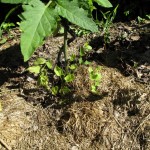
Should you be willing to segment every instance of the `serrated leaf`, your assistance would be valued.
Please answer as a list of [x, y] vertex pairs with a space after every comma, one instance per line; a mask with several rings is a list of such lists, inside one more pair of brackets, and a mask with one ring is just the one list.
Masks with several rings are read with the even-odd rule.
[[5, 3], [14, 4], [24, 3], [28, 3], [32, 0], [0, 0], [1, 3]]
[[75, 78], [74, 74], [69, 74], [64, 78], [66, 82], [72, 82]]
[[98, 30], [98, 28], [96, 24], [93, 20], [91, 20], [93, 19], [88, 17], [88, 12], [84, 10], [85, 9], [79, 7], [76, 2], [68, 0], [65, 0], [65, 3], [64, 0], [59, 0], [58, 2], [57, 0], [57, 5], [56, 9], [60, 16], [61, 16], [65, 18], [69, 21], [87, 30], [89, 30], [93, 32], [97, 32]]
[[40, 66], [32, 66], [27, 69], [27, 70], [32, 73], [39, 74], [40, 72], [40, 68], [41, 70]]
[[58, 76], [62, 76], [63, 75], [63, 71], [60, 67], [56, 66], [54, 69], [55, 74]]
[[113, 7], [111, 3], [107, 0], [95, 0], [93, 1], [97, 2], [98, 5], [109, 8], [112, 7]]
[[42, 58], [37, 58], [37, 59], [34, 63], [35, 67], [37, 65], [41, 65], [46, 63], [46, 59]]
[[26, 11], [22, 13], [22, 15], [24, 19], [21, 23], [20, 26], [21, 30], [23, 31], [21, 35], [21, 51], [24, 57], [24, 61], [27, 61], [32, 55], [36, 48], [42, 44], [43, 42], [44, 37], [45, 37], [53, 33], [53, 31], [55, 31], [57, 27], [57, 18], [58, 16], [56, 12], [52, 9], [46, 6], [45, 4], [38, 0], [33, 0], [28, 4], [30, 5], [23, 5], [23, 9]]

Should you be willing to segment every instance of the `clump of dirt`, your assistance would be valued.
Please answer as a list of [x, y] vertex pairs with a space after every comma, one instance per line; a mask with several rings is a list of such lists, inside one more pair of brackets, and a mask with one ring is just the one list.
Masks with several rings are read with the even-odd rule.
[[[149, 39], [145, 38], [149, 33], [147, 28], [144, 32], [145, 26], [139, 26], [132, 23], [128, 24], [116, 23], [111, 29], [111, 43], [107, 46], [108, 50], [105, 51], [102, 39], [102, 35], [89, 35], [82, 37], [78, 37], [75, 41], [70, 44], [69, 50], [69, 54], [73, 53], [78, 54], [78, 48], [87, 41], [92, 45], [93, 51], [87, 57], [88, 60], [94, 60], [91, 65], [94, 67], [101, 66], [101, 71], [102, 79], [96, 95], [90, 92], [91, 81], [89, 79], [87, 66], [80, 66], [76, 73], [76, 79], [72, 84], [73, 92], [63, 97], [55, 97], [48, 93], [42, 88], [38, 88], [35, 76], [26, 72], [25, 69], [34, 61], [36, 57], [40, 57], [51, 58], [55, 63], [58, 51], [61, 46], [63, 41], [62, 37], [58, 37], [48, 38], [44, 46], [41, 46], [28, 63], [24, 63], [22, 57], [19, 52], [19, 47], [7, 48], [6, 43], [0, 47], [0, 78], [0, 100], [2, 107], [0, 114], [0, 149], [28, 150], [32, 149], [47, 150], [73, 150], [126, 149], [142, 149], [146, 150], [150, 149], [150, 145], [149, 141], [150, 135], [150, 112], [149, 105], [150, 101], [149, 78], [149, 61], [147, 53], [149, 52]], [[126, 37], [122, 39], [117, 39], [125, 34], [126, 31]], [[18, 39], [19, 35], [15, 35], [14, 39]], [[12, 54], [18, 57], [11, 57]]]

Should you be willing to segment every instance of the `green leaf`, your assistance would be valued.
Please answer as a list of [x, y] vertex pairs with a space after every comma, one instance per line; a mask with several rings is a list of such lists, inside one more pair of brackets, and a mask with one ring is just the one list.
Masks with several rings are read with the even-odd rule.
[[147, 14], [146, 16], [150, 21], [150, 14]]
[[34, 66], [38, 65], [42, 65], [46, 63], [46, 59], [42, 58], [36, 58], [38, 59], [34, 62]]
[[0, 0], [0, 3], [4, 3], [15, 4], [24, 3], [28, 3], [32, 0]]
[[50, 60], [49, 59], [46, 63], [47, 67], [50, 69], [52, 69], [53, 65], [52, 66], [52, 61]]
[[7, 39], [6, 38], [2, 38], [4, 39], [0, 40], [0, 44], [3, 44], [7, 42]]
[[27, 69], [27, 70], [32, 73], [39, 74], [40, 72], [40, 68], [41, 70], [40, 66], [32, 66]]
[[63, 75], [63, 71], [60, 67], [56, 66], [54, 69], [55, 74], [58, 76], [62, 76]]
[[86, 60], [84, 63], [86, 65], [88, 65], [92, 63]]
[[75, 64], [73, 64], [68, 67], [72, 70], [75, 70], [77, 67], [77, 65]]
[[93, 49], [92, 48], [88, 43], [85, 43], [83, 47], [84, 47], [84, 48], [87, 52]]
[[60, 16], [61, 16], [65, 18], [69, 21], [87, 30], [89, 30], [93, 32], [97, 32], [98, 30], [98, 28], [96, 24], [93, 20], [91, 20], [93, 19], [88, 17], [88, 12], [87, 12], [82, 8], [80, 8], [76, 2], [68, 0], [58, 0], [57, 3], [56, 9]]
[[58, 94], [58, 90], [59, 90], [58, 86], [53, 86], [51, 89], [51, 91], [53, 95], [57, 95]]
[[0, 38], [1, 38], [3, 31], [1, 27], [0, 28]]
[[49, 84], [49, 79], [47, 74], [47, 70], [45, 69], [43, 69], [38, 79], [38, 85], [45, 87], [47, 89], [49, 89], [48, 82]]
[[96, 80], [97, 81], [101, 79], [101, 77], [102, 79], [101, 74], [97, 73], [94, 73], [93, 70], [90, 74], [90, 79], [92, 80]]
[[95, 0], [93, 1], [97, 2], [98, 5], [109, 8], [112, 7], [113, 7], [111, 3], [107, 0]]
[[85, 55], [85, 52], [83, 47], [81, 47], [80, 50], [80, 55], [81, 57]]
[[21, 30], [23, 31], [21, 35], [21, 50], [24, 57], [24, 61], [27, 61], [32, 55], [36, 48], [42, 44], [43, 42], [44, 37], [45, 37], [53, 33], [53, 31], [55, 31], [57, 27], [57, 19], [58, 15], [57, 14], [54, 10], [50, 8], [40, 1], [38, 0], [33, 0], [28, 4], [30, 5], [23, 5], [23, 9], [26, 11], [22, 13], [22, 18], [24, 18], [20, 25]]
[[13, 23], [4, 23], [6, 22], [2, 23], [1, 28], [5, 30], [11, 29], [10, 28], [15, 26], [15, 24]]
[[69, 74], [64, 78], [66, 82], [72, 82], [75, 78], [74, 74]]
[[70, 58], [70, 60], [71, 62], [75, 60], [76, 57], [73, 53]]
[[83, 64], [83, 60], [81, 56], [79, 59], [79, 64]]
[[99, 86], [100, 82], [98, 81], [96, 81], [95, 84], [95, 86]]
[[91, 92], [96, 93], [97, 93], [97, 87], [94, 85], [92, 85], [91, 88]]
[[69, 93], [71, 90], [66, 86], [64, 86], [64, 87], [60, 89], [60, 93], [65, 94]]

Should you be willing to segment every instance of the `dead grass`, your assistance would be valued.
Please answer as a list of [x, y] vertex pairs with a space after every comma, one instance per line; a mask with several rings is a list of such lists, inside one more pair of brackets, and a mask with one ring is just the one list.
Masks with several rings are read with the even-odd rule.
[[[3, 107], [3, 110], [0, 114], [0, 127], [1, 139], [6, 142], [8, 146], [13, 148], [16, 150], [25, 150], [36, 149], [47, 150], [45, 149], [54, 150], [63, 150], [76, 149], [80, 150], [119, 149], [150, 149], [149, 138], [149, 130], [150, 124], [149, 119], [149, 91], [144, 85], [135, 83], [132, 79], [123, 76], [115, 69], [104, 67], [101, 71], [103, 78], [99, 88], [99, 96], [92, 95], [89, 92], [89, 86], [90, 84], [87, 79], [86, 68], [80, 68], [80, 70], [77, 74], [77, 79], [76, 88], [82, 97], [77, 96], [78, 102], [75, 102], [66, 107], [59, 109], [48, 107], [44, 109], [40, 106], [33, 106], [16, 96], [16, 93], [10, 93], [6, 92], [0, 95]], [[2, 145], [0, 149], [4, 149]], [[105, 92], [105, 95], [101, 94]]]
[[[0, 150], [77, 150], [108, 150], [112, 149], [117, 150], [150, 150], [150, 109], [149, 105], [150, 101], [150, 90], [149, 85], [137, 83], [132, 76], [125, 77], [116, 69], [103, 66], [101, 72], [102, 76], [102, 80], [99, 87], [99, 91], [98, 95], [94, 95], [89, 91], [91, 84], [88, 75], [87, 67], [80, 66], [76, 74], [76, 78], [73, 84], [74, 92], [73, 94], [67, 97], [68, 103], [62, 107], [54, 106], [51, 97], [46, 100], [53, 104], [43, 108], [39, 102], [34, 103], [32, 100], [33, 98], [36, 102], [37, 98], [44, 99], [43, 95], [36, 90], [35, 82], [25, 82], [22, 88], [27, 89], [28, 93], [32, 91], [36, 91], [34, 94], [29, 95], [25, 95], [28, 99], [28, 101], [20, 96], [19, 88], [13, 91], [7, 86], [11, 87], [13, 83], [20, 85], [20, 82], [24, 81], [17, 76], [11, 84], [11, 78], [6, 79], [0, 89], [0, 101], [2, 104], [3, 109], [0, 113]], [[55, 62], [56, 54], [62, 44], [62, 37], [48, 39], [48, 44], [46, 43], [33, 57], [30, 63], [38, 56], [51, 57]], [[8, 72], [7, 77], [9, 74], [8, 70], [16, 72], [12, 66], [11, 55], [2, 53], [1, 58], [1, 66], [2, 64], [1, 72]], [[73, 53], [77, 53], [78, 47], [84, 43], [87, 39], [80, 38], [71, 44], [68, 50]], [[0, 50], [7, 48], [9, 46], [4, 44]], [[5, 64], [5, 58], [7, 62], [9, 57], [9, 65]], [[93, 63], [93, 68], [99, 64]], [[43, 54], [43, 49], [48, 52]], [[15, 63], [20, 62], [16, 58]], [[119, 28], [117, 25], [115, 31]], [[59, 101], [64, 101], [64, 98]], [[98, 40], [95, 44], [97, 45]]]

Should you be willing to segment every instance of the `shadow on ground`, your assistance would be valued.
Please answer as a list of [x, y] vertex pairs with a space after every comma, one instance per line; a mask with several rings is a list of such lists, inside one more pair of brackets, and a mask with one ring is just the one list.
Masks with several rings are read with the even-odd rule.
[[93, 47], [94, 51], [94, 53], [92, 53], [89, 59], [92, 60], [96, 61], [97, 63], [102, 64], [109, 67], [116, 68], [124, 75], [127, 76], [134, 75], [134, 67], [137, 67], [141, 65], [145, 65], [145, 63], [148, 67], [150, 64], [150, 34], [148, 33], [142, 33], [144, 34], [140, 34], [140, 38], [137, 40], [125, 40], [127, 39], [121, 40], [115, 39], [115, 40], [106, 45], [106, 50], [103, 49], [104, 45], [103, 38], [102, 36], [98, 37], [95, 38], [90, 41], [90, 45]]
[[24, 63], [20, 48], [20, 46], [19, 45], [15, 45], [13, 46], [8, 48], [3, 50], [4, 51], [0, 51], [0, 87], [4, 83], [10, 79], [8, 78], [19, 77], [21, 76], [23, 71], [23, 67], [27, 67], [27, 63]]

